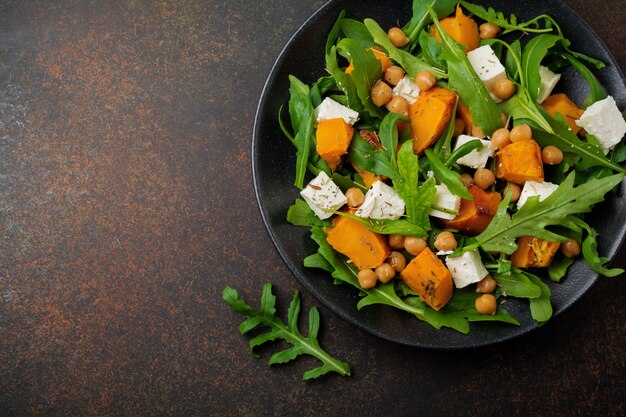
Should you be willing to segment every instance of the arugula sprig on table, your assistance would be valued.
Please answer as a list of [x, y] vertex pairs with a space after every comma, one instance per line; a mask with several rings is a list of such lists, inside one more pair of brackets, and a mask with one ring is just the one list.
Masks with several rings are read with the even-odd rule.
[[269, 332], [259, 334], [250, 340], [250, 350], [253, 355], [257, 356], [254, 349], [267, 342], [282, 339], [293, 346], [273, 354], [269, 360], [269, 365], [289, 362], [301, 355], [310, 355], [320, 360], [323, 365], [307, 371], [302, 375], [304, 380], [314, 379], [333, 371], [343, 376], [349, 376], [351, 371], [348, 364], [334, 358], [322, 349], [317, 338], [320, 324], [320, 317], [317, 308], [313, 307], [309, 310], [308, 323], [308, 336], [303, 336], [298, 327], [298, 323], [301, 306], [300, 298], [298, 292], [294, 290], [294, 297], [289, 307], [287, 323], [283, 322], [281, 318], [277, 316], [275, 306], [276, 298], [272, 292], [272, 285], [268, 283], [263, 286], [261, 301], [261, 306], [259, 310], [253, 309], [239, 296], [236, 290], [226, 287], [223, 291], [223, 298], [234, 311], [249, 318], [240, 324], [239, 329], [241, 334], [246, 334], [259, 327], [270, 328]]

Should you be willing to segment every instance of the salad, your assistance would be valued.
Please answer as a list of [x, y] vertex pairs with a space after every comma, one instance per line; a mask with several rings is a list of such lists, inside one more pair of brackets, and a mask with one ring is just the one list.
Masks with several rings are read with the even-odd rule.
[[[603, 69], [603, 62], [572, 50], [556, 21], [546, 14], [521, 23], [517, 17], [464, 1], [413, 0], [413, 17], [402, 27], [383, 28], [373, 19], [358, 21], [340, 14], [328, 36], [325, 48], [326, 75], [309, 85], [290, 75], [289, 125], [281, 109], [278, 123], [296, 150], [295, 184], [301, 195], [288, 210], [287, 221], [296, 226], [308, 227], [319, 250], [305, 258], [304, 266], [323, 269], [338, 283], [352, 285], [361, 292], [358, 308], [381, 303], [407, 312], [437, 328], [447, 327], [467, 334], [471, 321], [499, 321], [519, 326], [519, 321], [508, 313], [505, 304], [509, 297], [528, 299], [529, 313], [539, 326], [552, 316], [548, 281], [561, 282], [574, 260], [581, 256], [596, 273], [610, 277], [624, 273], [620, 268], [609, 269], [597, 249], [597, 233], [583, 217], [622, 183], [624, 174], [626, 121], [613, 98], [608, 95], [590, 68]], [[588, 85], [588, 97], [578, 105], [557, 88], [564, 68], [574, 68]]]

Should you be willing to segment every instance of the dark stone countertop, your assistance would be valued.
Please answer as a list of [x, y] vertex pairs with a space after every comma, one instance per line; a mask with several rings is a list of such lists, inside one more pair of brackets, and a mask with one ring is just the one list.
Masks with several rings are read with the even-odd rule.
[[[445, 352], [409, 348], [381, 340], [344, 322], [303, 291], [303, 307], [319, 306], [322, 317], [321, 343], [330, 353], [352, 364], [353, 377], [331, 375], [305, 384], [301, 373], [316, 363], [305, 358], [286, 365], [266, 366], [272, 347], [261, 349], [262, 358], [257, 360], [248, 353], [248, 340], [236, 331], [242, 317], [229, 310], [220, 298], [226, 284], [238, 289], [247, 300], [257, 301], [263, 281], [274, 283], [281, 309], [285, 309], [292, 289], [302, 289], [275, 252], [258, 213], [251, 177], [250, 142], [257, 100], [275, 57], [294, 31], [324, 1], [126, 1], [108, 2], [63, 0], [56, 2], [0, 0], [0, 416], [151, 415], [272, 416], [397, 415], [626, 416], [625, 368], [624, 279], [602, 279], [579, 303], [544, 327], [513, 342], [473, 351]], [[626, 61], [626, 10], [620, 0], [567, 0], [610, 47], [623, 70]]]

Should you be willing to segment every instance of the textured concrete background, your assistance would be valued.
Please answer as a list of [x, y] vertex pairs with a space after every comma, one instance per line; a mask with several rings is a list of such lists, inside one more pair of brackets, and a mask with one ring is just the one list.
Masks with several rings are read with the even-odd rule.
[[[604, 279], [570, 311], [536, 332], [513, 342], [477, 351], [449, 353], [412, 349], [380, 340], [337, 318], [322, 306], [322, 343], [329, 352], [353, 365], [353, 377], [343, 378], [333, 375], [308, 383], [301, 382], [302, 372], [316, 364], [310, 358], [271, 368], [265, 363], [275, 347], [262, 348], [260, 361], [248, 354], [247, 339], [237, 333], [241, 317], [230, 311], [221, 300], [221, 290], [228, 284], [256, 303], [263, 282], [272, 281], [284, 310], [292, 288], [301, 288], [274, 251], [258, 212], [251, 181], [250, 140], [256, 103], [274, 59], [291, 34], [324, 1], [120, 1], [110, 2], [65, 0], [53, 2], [0, 0], [0, 405], [0, 415], [15, 416], [141, 415], [214, 416], [454, 415], [625, 416], [624, 279]], [[611, 48], [622, 68], [626, 62], [626, 13], [622, 0], [568, 0]], [[304, 308], [318, 303], [303, 293]]]

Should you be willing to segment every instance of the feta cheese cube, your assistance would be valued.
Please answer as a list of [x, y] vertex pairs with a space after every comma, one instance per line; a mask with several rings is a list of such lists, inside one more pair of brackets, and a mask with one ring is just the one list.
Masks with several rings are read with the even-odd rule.
[[493, 154], [493, 150], [490, 140], [486, 140], [471, 136], [465, 135], [460, 135], [457, 140], [454, 150], [467, 143], [474, 140], [479, 140], [482, 145], [482, 149], [475, 149], [466, 155], [458, 159], [456, 163], [475, 169], [485, 167], [488, 160]]
[[541, 79], [541, 83], [539, 87], [537, 98], [537, 102], [542, 103], [552, 92], [561, 77], [561, 74], [557, 74], [553, 72], [548, 68], [540, 65], [539, 68], [539, 74]]
[[467, 57], [475, 71], [484, 84], [491, 97], [497, 102], [501, 101], [492, 92], [497, 81], [507, 78], [505, 69], [498, 59], [490, 45], [485, 45], [467, 53]]
[[461, 202], [461, 198], [451, 193], [447, 187], [443, 184], [435, 185], [436, 193], [433, 203], [437, 207], [454, 212], [455, 213], [449, 213], [431, 208], [428, 215], [435, 217], [449, 220], [453, 219], [457, 216], [460, 209]]
[[479, 254], [477, 250], [473, 250], [463, 253], [462, 255], [455, 257], [447, 257], [445, 261], [447, 267], [451, 272], [456, 288], [463, 288], [473, 283], [481, 281], [488, 273], [482, 262]]
[[558, 187], [558, 185], [549, 182], [545, 182], [541, 183], [533, 181], [526, 181], [523, 188], [517, 203], [517, 208], [520, 209], [526, 202], [529, 197], [535, 196], [539, 196], [539, 200], [540, 202], [544, 200], [552, 194]]
[[393, 96], [400, 96], [406, 99], [409, 104], [413, 104], [417, 99], [420, 92], [419, 88], [412, 78], [408, 76], [404, 76], [393, 89]]
[[359, 113], [347, 107], [328, 97], [327, 96], [322, 102], [314, 111], [315, 113], [317, 124], [324, 120], [338, 118], [343, 118], [346, 123], [353, 125], [359, 120]]
[[347, 198], [337, 186], [324, 171], [321, 171], [318, 176], [311, 181], [300, 193], [309, 206], [320, 219], [327, 219], [334, 214], [324, 210], [337, 210], [347, 203]]
[[608, 97], [593, 104], [586, 109], [576, 124], [585, 129], [586, 132], [592, 135], [597, 139], [600, 148], [605, 155], [620, 142], [626, 132], [626, 122], [619, 110], [613, 97], [609, 96]]
[[405, 203], [395, 189], [380, 181], [376, 181], [366, 193], [364, 201], [355, 214], [360, 217], [380, 219], [398, 219], [405, 213]]

